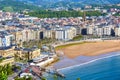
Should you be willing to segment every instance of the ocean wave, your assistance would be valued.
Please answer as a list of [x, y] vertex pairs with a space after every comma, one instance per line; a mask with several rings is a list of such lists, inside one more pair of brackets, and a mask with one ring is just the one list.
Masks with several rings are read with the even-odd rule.
[[113, 57], [118, 56], [120, 56], [120, 53], [115, 54], [109, 55], [95, 59], [94, 59], [90, 61], [86, 62], [75, 65], [63, 68], [59, 69], [56, 70], [59, 71], [60, 71], [73, 68], [77, 67], [91, 63], [96, 62], [96, 61], [104, 59]]

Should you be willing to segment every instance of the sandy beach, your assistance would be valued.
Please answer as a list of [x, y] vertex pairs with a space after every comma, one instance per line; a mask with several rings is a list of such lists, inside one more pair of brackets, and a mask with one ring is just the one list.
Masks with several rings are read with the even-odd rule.
[[120, 51], [120, 40], [109, 40], [105, 41], [101, 41], [95, 42], [91, 42], [80, 44], [69, 46], [56, 50], [56, 52], [61, 51], [65, 52], [64, 53], [64, 55], [65, 55], [69, 58], [75, 58], [82, 55], [83, 56], [96, 56], [102, 54], [104, 54], [110, 52], [116, 51]]

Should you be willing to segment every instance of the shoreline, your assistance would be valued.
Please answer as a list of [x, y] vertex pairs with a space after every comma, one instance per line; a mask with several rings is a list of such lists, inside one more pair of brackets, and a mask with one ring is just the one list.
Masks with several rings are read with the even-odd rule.
[[[94, 60], [86, 61], [87, 62], [80, 63], [76, 65], [70, 66], [64, 68], [57, 69], [57, 71], [65, 70], [65, 69], [75, 68], [75, 67], [78, 67], [83, 65], [87, 65], [87, 64], [93, 63], [93, 62], [99, 61], [99, 60], [106, 59], [106, 58], [111, 58], [111, 57], [120, 56], [120, 53], [116, 53], [116, 54], [110, 54], [110, 55], [107, 55], [103, 57], [101, 54], [102, 57], [96, 59], [93, 59]], [[109, 53], [106, 53], [106, 54], [109, 54]], [[119, 51], [120, 52], [120, 51]], [[114, 53], [115, 53], [115, 52]]]
[[[76, 67], [79, 66], [87, 64], [98, 61], [99, 60], [111, 57], [118, 56], [120, 55], [120, 40], [107, 40], [103, 41], [95, 41], [95, 44], [98, 43], [98, 44], [102, 46], [96, 46], [96, 44], [94, 49], [94, 47], [92, 48], [93, 50], [93, 52], [89, 52], [89, 54], [84, 54], [78, 53], [78, 54], [77, 56], [73, 54], [71, 54], [70, 50], [68, 52], [70, 53], [67, 53], [72, 55], [66, 55], [66, 54], [64, 55], [68, 57], [65, 57], [62, 61], [61, 59], [58, 63], [54, 64], [54, 66], [58, 71], [63, 70], [68, 68], [72, 68], [76, 66]], [[83, 44], [79, 44], [77, 45], [73, 45], [72, 44], [72, 48], [70, 48], [71, 46], [68, 46], [64, 48], [71, 49], [74, 51], [71, 53], [75, 53], [75, 50], [72, 49], [77, 49], [79, 50], [77, 51], [81, 50], [75, 47], [76, 46], [85, 45]], [[97, 48], [99, 49], [96, 53], [94, 50], [95, 49], [97, 50]], [[101, 45], [104, 43], [105, 43], [105, 45]], [[90, 44], [94, 44], [93, 42]], [[84, 44], [88, 44], [90, 43], [86, 43]], [[107, 48], [106, 46], [107, 43]], [[64, 50], [63, 48], [62, 50]], [[84, 52], [86, 52], [85, 50]], [[76, 48], [73, 48], [74, 47]], [[73, 57], [70, 57], [71, 56]]]
[[65, 56], [69, 57], [67, 58], [72, 58], [73, 59], [77, 57], [82, 55], [83, 56], [95, 56], [107, 53], [116, 51], [120, 51], [120, 40], [107, 40], [103, 41], [91, 41], [93, 42], [87, 41], [83, 43], [81, 42], [77, 44], [76, 43], [71, 45], [72, 44], [63, 45], [59, 47], [58, 45], [58, 48], [60, 49], [56, 49], [56, 51], [59, 55], [59, 52], [63, 52]]

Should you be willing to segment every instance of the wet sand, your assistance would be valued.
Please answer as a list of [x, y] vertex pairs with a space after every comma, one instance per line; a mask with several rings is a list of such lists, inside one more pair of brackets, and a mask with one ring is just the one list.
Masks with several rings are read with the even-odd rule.
[[120, 40], [106, 40], [108, 41], [104, 41], [92, 42], [86, 43], [75, 45], [70, 46], [60, 49], [56, 50], [56, 52], [62, 51], [66, 57], [67, 56], [69, 58], [75, 58], [79, 56], [96, 56], [107, 53], [115, 51], [120, 51]]
[[54, 69], [55, 67], [58, 71], [61, 70], [73, 68], [80, 66], [89, 64], [100, 60], [109, 58], [117, 56], [120, 56], [120, 51], [116, 51], [114, 52], [110, 52], [106, 54], [101, 54], [97, 56], [79, 56], [73, 59], [72, 58], [68, 58], [66, 57], [59, 61], [58, 63], [54, 64]]

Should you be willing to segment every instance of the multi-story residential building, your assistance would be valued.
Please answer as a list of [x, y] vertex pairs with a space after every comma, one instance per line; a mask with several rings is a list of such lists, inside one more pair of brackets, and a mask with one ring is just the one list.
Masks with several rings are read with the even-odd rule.
[[30, 41], [28, 40], [30, 33], [29, 35], [29, 30], [23, 30], [22, 33], [22, 40], [23, 42], [26, 41]]
[[22, 32], [23, 31], [18, 31], [14, 33], [15, 37], [15, 43], [18, 44], [19, 44], [19, 43], [22, 39], [22, 35], [23, 37]]
[[87, 28], [82, 28], [81, 31], [82, 36], [83, 35], [87, 35]]
[[102, 27], [98, 27], [96, 30], [97, 34], [97, 36], [102, 36], [103, 34], [103, 28]]
[[43, 33], [43, 38], [55, 38], [55, 31], [53, 30], [44, 30]]
[[[27, 29], [28, 30], [23, 30], [22, 33], [22, 39], [23, 43], [24, 41], [37, 40], [43, 39], [46, 35], [46, 37], [52, 37], [46, 34], [45, 35], [44, 37], [44, 32], [41, 31], [41, 30]], [[47, 32], [45, 33], [50, 33], [48, 32]]]
[[0, 66], [3, 66], [8, 64], [13, 65], [15, 61], [14, 58], [15, 57], [9, 57], [3, 58], [2, 55], [0, 59], [4, 59], [0, 62]]
[[32, 60], [32, 59], [37, 57], [40, 56], [40, 49], [39, 49], [35, 47], [31, 48], [15, 48], [15, 55], [17, 55], [20, 59], [25, 60]]
[[76, 34], [76, 28], [68, 26], [64, 26], [66, 27], [59, 28], [55, 30], [55, 34], [56, 34], [55, 38], [59, 40], [65, 40], [65, 41], [73, 39], [74, 36], [75, 38]]
[[0, 63], [0, 65], [5, 66], [3, 65], [10, 64], [12, 65], [14, 62], [14, 47], [8, 47], [6, 48], [0, 48], [0, 56], [2, 57], [0, 57], [2, 60]]
[[120, 36], [120, 27], [116, 27], [115, 30], [115, 36]]
[[111, 34], [111, 32], [112, 28], [110, 27], [103, 27], [103, 35], [108, 36], [112, 35]]
[[52, 30], [45, 30], [43, 34], [44, 38], [52, 38]]
[[44, 37], [44, 33], [45, 32], [41, 31], [39, 33], [39, 39], [43, 39]]
[[77, 35], [81, 34], [82, 28], [83, 27], [78, 26], [74, 26], [76, 29], [76, 33]]
[[7, 47], [12, 46], [14, 36], [10, 34], [1, 34], [0, 37], [0, 47]]
[[14, 56], [14, 47], [6, 47], [4, 48], [0, 48], [0, 56], [4, 57], [13, 56]]
[[92, 35], [94, 32], [94, 28], [92, 27], [87, 27], [87, 35]]
[[34, 30], [34, 38], [32, 39], [36, 40], [40, 40], [40, 32], [42, 32], [38, 29], [39, 30]]

